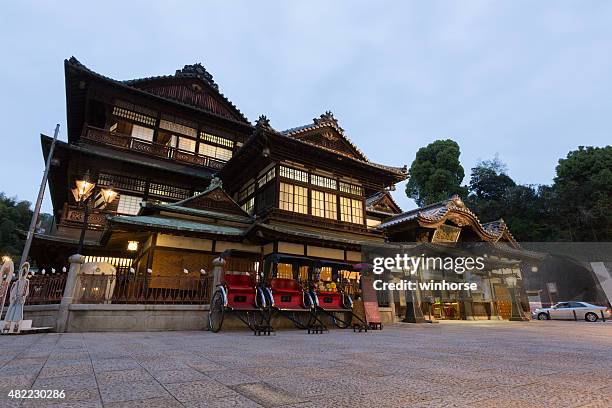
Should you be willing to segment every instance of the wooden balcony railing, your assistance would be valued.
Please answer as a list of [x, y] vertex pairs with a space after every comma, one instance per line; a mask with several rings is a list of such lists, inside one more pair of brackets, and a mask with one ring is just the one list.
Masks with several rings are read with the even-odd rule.
[[[65, 225], [69, 225], [81, 227], [84, 221], [84, 217], [85, 213], [83, 208], [66, 204], [64, 208], [62, 216], [60, 220], [60, 224]], [[88, 229], [97, 229], [105, 227], [107, 223], [106, 217], [108, 212], [98, 210], [90, 208], [88, 216]]]
[[224, 166], [225, 162], [214, 158], [152, 142], [131, 137], [131, 136], [109, 131], [104, 129], [89, 126], [85, 128], [82, 137], [90, 141], [113, 146], [128, 150], [139, 152], [147, 155], [188, 164], [206, 167], [217, 170], [221, 169]]

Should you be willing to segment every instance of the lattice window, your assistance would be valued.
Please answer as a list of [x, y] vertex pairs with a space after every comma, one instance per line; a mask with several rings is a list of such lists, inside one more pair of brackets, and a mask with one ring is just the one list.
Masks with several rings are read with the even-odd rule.
[[225, 161], [231, 159], [233, 153], [232, 150], [212, 145], [205, 143], [201, 143], [199, 147], [199, 154]]
[[280, 185], [279, 208], [285, 210], [304, 214], [308, 214], [308, 188], [293, 185], [285, 183], [281, 183]]
[[142, 198], [140, 197], [121, 194], [119, 197], [119, 200], [117, 208], [117, 213], [129, 215], [135, 215], [139, 212], [140, 208], [140, 203], [142, 202]]
[[323, 217], [333, 219], [337, 219], [336, 196], [335, 194], [315, 190], [311, 190], [311, 203], [312, 215], [319, 217]]
[[308, 172], [296, 169], [283, 166], [280, 166], [280, 174], [279, 172], [280, 177], [308, 183]]
[[241, 190], [238, 197], [238, 201], [242, 201], [255, 192], [255, 183], [251, 183], [245, 187]]
[[352, 222], [352, 223], [363, 224], [363, 204], [361, 200], [353, 199], [346, 197], [340, 197], [340, 211], [341, 221]]
[[265, 174], [258, 179], [257, 182], [258, 187], [260, 188], [275, 178], [275, 168], [273, 167]]
[[247, 200], [244, 204], [241, 205], [241, 208], [250, 215], [252, 215], [254, 211], [255, 197], [251, 197], [251, 198]]
[[197, 130], [191, 127], [171, 121], [162, 119], [160, 122], [160, 128], [168, 130], [174, 133], [177, 133], [193, 137], [193, 138], [197, 137]]
[[200, 132], [200, 138], [203, 140], [213, 143], [231, 148], [233, 148], [234, 144], [233, 140], [228, 139], [214, 135], [209, 134], [204, 132]]
[[144, 124], [152, 126], [155, 126], [156, 122], [156, 118], [139, 113], [121, 107], [115, 106], [113, 109], [113, 115], [124, 118]]
[[132, 178], [124, 176], [113, 175], [104, 173], [100, 173], [98, 177], [98, 182], [96, 183], [100, 186], [112, 186], [113, 188], [135, 192], [144, 193], [146, 189], [146, 181], [139, 179]]
[[196, 141], [188, 138], [182, 137], [181, 136], [178, 140], [178, 149], [191, 152], [195, 152]]
[[337, 183], [334, 179], [314, 174], [312, 174], [311, 177], [311, 183], [318, 186], [335, 190], [337, 187]]
[[135, 138], [152, 142], [153, 141], [154, 131], [153, 129], [145, 127], [138, 125], [133, 125], [132, 128], [131, 136]]
[[150, 183], [149, 188], [149, 194], [165, 197], [174, 198], [179, 200], [190, 197], [189, 190], [184, 188], [168, 185], [157, 183]]
[[352, 184], [341, 182], [339, 183], [340, 189], [340, 191], [346, 193], [356, 195], [363, 196], [363, 188], [360, 186]]

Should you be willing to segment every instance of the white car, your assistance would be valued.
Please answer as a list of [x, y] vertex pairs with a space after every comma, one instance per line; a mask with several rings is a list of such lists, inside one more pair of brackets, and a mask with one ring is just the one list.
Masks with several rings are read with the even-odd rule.
[[597, 306], [586, 302], [568, 301], [566, 302], [560, 302], [548, 308], [541, 308], [535, 309], [532, 313], [533, 318], [539, 320], [562, 319], [570, 320], [579, 319], [583, 319], [590, 322], [594, 322], [603, 317], [610, 320], [611, 312], [607, 307]]

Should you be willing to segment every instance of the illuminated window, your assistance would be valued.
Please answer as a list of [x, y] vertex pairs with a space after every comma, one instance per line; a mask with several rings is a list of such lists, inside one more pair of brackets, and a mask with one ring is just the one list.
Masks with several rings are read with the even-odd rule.
[[363, 224], [363, 204], [361, 200], [353, 199], [346, 197], [340, 197], [340, 217], [341, 221], [350, 222], [359, 224]]
[[357, 185], [341, 182], [339, 183], [340, 191], [342, 192], [350, 194], [362, 196], [363, 194], [363, 189], [362, 187]]
[[307, 266], [300, 266], [299, 271], [299, 281], [303, 282], [308, 281], [309, 277], [309, 267]]
[[135, 215], [139, 212], [140, 208], [140, 203], [142, 202], [142, 198], [140, 197], [121, 194], [119, 198], [117, 209], [117, 213], [129, 215]]
[[321, 268], [320, 279], [322, 281], [328, 282], [332, 281], [332, 268], [330, 267], [323, 267]]
[[311, 183], [318, 186], [335, 190], [337, 188], [337, 184], [336, 180], [326, 177], [313, 174], [312, 173], [311, 178]]
[[252, 197], [246, 201], [241, 207], [244, 211], [251, 215], [253, 214], [254, 209], [255, 197]]
[[233, 146], [234, 142], [232, 140], [213, 135], [207, 133], [201, 132], [200, 134], [200, 138], [206, 141], [210, 142], [231, 148], [233, 148]]
[[307, 183], [308, 183], [308, 172], [299, 170], [283, 166], [280, 166], [280, 171], [279, 173], [280, 177], [286, 178]]
[[200, 154], [221, 160], [228, 161], [232, 156], [232, 150], [204, 143], [201, 143], [199, 147], [199, 154]]
[[337, 219], [336, 195], [332, 193], [323, 192], [315, 190], [311, 190], [311, 201], [312, 215], [319, 217], [323, 217], [333, 219]]
[[274, 179], [275, 175], [275, 169], [274, 167], [271, 169], [257, 180], [258, 187], [260, 188], [270, 181]]
[[146, 115], [135, 112], [131, 110], [116, 106], [113, 109], [113, 115], [125, 118], [145, 124], [152, 126], [155, 126], [156, 118]]
[[308, 214], [308, 205], [307, 198], [308, 189], [304, 187], [284, 183], [280, 183], [279, 209], [305, 214]]
[[277, 278], [292, 279], [293, 279], [293, 277], [292, 264], [282, 263], [278, 263], [277, 266]]
[[239, 192], [238, 201], [242, 201], [252, 194], [254, 193], [255, 187], [255, 183], [252, 183], [245, 187]]
[[133, 125], [132, 128], [131, 136], [138, 139], [149, 141], [153, 142], [153, 137], [154, 131], [153, 129], [137, 125]]
[[191, 152], [195, 152], [196, 141], [188, 138], [180, 137], [178, 143], [178, 148], [182, 150]]
[[182, 134], [187, 136], [196, 137], [197, 132], [194, 128], [177, 123], [167, 120], [162, 119], [159, 126], [160, 128], [168, 130], [174, 133]]

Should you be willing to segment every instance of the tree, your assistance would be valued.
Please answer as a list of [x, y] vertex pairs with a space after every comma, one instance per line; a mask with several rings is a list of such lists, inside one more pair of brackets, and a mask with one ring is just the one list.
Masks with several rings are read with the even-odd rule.
[[455, 141], [448, 139], [446, 140], [438, 140], [418, 150], [410, 169], [410, 178], [406, 187], [407, 196], [414, 199], [419, 206], [426, 205], [446, 199], [455, 194], [465, 197], [467, 193], [466, 187], [461, 187], [461, 183], [464, 177], [464, 170], [459, 161], [460, 151], [459, 145]]
[[[0, 192], [0, 255], [10, 255], [17, 263], [22, 252], [25, 240], [26, 233], [29, 227], [33, 211], [30, 209], [31, 203], [27, 201], [19, 201], [15, 198], [9, 198], [5, 194]], [[38, 221], [37, 232], [41, 233], [49, 230], [52, 223], [52, 217], [50, 214], [40, 213]]]
[[553, 186], [556, 196], [560, 222], [566, 228], [570, 241], [612, 241], [612, 146], [600, 147], [586, 147], [580, 146], [578, 150], [569, 152], [565, 159], [560, 159], [557, 167]]
[[19, 201], [15, 198], [6, 197], [4, 193], [0, 193], [0, 255], [9, 255], [14, 258], [20, 257], [24, 242], [24, 238], [18, 234], [18, 230], [27, 231], [31, 219], [32, 213], [30, 209], [30, 203], [27, 201]]
[[501, 200], [508, 189], [516, 185], [514, 181], [506, 174], [507, 170], [507, 166], [496, 155], [495, 159], [478, 162], [476, 166], [471, 169], [471, 174], [469, 186], [469, 192], [480, 199]]

